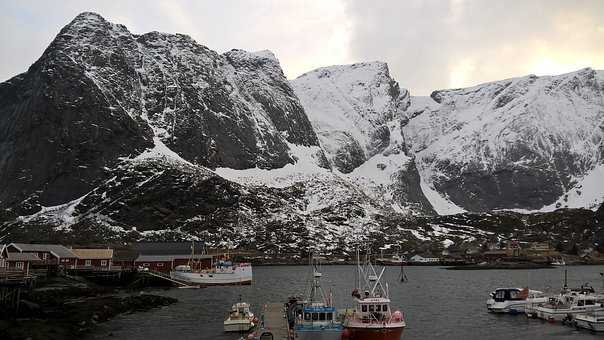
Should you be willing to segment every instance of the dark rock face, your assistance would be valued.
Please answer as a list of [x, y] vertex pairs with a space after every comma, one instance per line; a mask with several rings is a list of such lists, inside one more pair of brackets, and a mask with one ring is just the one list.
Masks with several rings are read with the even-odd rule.
[[393, 185], [393, 198], [403, 206], [408, 206], [415, 212], [420, 212], [427, 215], [433, 215], [435, 212], [432, 206], [425, 196], [421, 188], [421, 179], [414, 160], [411, 160], [405, 167], [400, 170], [396, 176], [396, 180]]
[[222, 55], [198, 44], [186, 35], [153, 32], [138, 36], [132, 34], [123, 26], [110, 23], [95, 13], [81, 13], [60, 32], [38, 61], [26, 72], [0, 85], [0, 208], [19, 205], [23, 214], [37, 210], [37, 203], [47, 206], [59, 204], [82, 196], [108, 175], [104, 167], [112, 168], [120, 157], [132, 157], [154, 145], [154, 138], [160, 140], [188, 161], [208, 167], [228, 167], [240, 169], [253, 167], [270, 168], [281, 167], [294, 161], [289, 154], [289, 143], [304, 145], [318, 145], [318, 140], [302, 108], [284, 76], [276, 59], [268, 52], [254, 54], [242, 51], [232, 51]]
[[111, 164], [119, 157], [137, 154], [151, 145], [152, 130], [139, 119], [131, 117], [120, 107], [113, 107], [94, 81], [85, 75], [86, 71], [62, 52], [60, 41], [55, 41], [44, 54], [27, 72], [0, 84], [0, 188], [0, 206], [11, 206], [29, 197], [48, 205], [63, 203], [87, 192], [96, 178], [103, 177], [102, 167]]

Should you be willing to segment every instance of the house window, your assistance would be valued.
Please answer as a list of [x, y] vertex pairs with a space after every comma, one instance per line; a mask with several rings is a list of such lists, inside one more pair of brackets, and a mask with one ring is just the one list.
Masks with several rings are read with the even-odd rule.
[[47, 260], [48, 256], [48, 253], [42, 253], [42, 258], [43, 260]]
[[0, 268], [1, 268], [5, 267], [5, 263], [4, 259], [1, 259], [0, 257]]
[[143, 267], [149, 267], [149, 263], [143, 263]]
[[105, 260], [101, 260], [101, 266], [106, 266], [107, 265], [107, 261]]
[[24, 267], [24, 262], [16, 262], [16, 268], [21, 269], [25, 268]]
[[160, 263], [162, 262], [158, 263], [157, 262], [157, 267], [163, 267], [164, 265], [164, 263]]
[[85, 260], [85, 266], [91, 266], [92, 264], [90, 259], [86, 259], [88, 260]]

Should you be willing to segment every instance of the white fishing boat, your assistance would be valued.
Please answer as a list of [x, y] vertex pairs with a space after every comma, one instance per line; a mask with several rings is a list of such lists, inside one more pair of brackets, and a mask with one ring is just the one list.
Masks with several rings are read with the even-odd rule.
[[591, 331], [598, 332], [604, 332], [604, 311], [592, 311], [594, 312], [581, 313], [576, 315], [574, 319], [574, 325], [579, 328], [583, 328]]
[[[180, 265], [175, 267], [170, 273], [171, 279], [189, 284], [202, 286], [217, 285], [244, 285], [251, 284], [253, 275], [252, 271], [252, 267], [250, 263], [237, 263], [227, 260], [213, 261], [209, 269], [201, 268], [201, 264], [195, 260], [195, 249], [193, 243], [191, 248], [192, 250], [191, 257], [188, 265]], [[202, 255], [206, 251], [202, 249]], [[228, 253], [224, 257], [228, 259]]]
[[567, 290], [556, 296], [550, 297], [546, 303], [534, 307], [533, 311], [537, 318], [543, 319], [552, 322], [569, 322], [573, 320], [575, 316], [581, 313], [604, 310], [604, 295], [595, 293], [592, 287], [583, 287], [579, 289]]
[[487, 301], [487, 308], [489, 312], [514, 314], [525, 313], [527, 305], [532, 304], [540, 304], [548, 301], [548, 297], [543, 294], [543, 292], [526, 288], [498, 288], [490, 294], [490, 298]]
[[234, 263], [230, 261], [220, 261], [215, 264], [213, 268], [204, 270], [194, 270], [188, 265], [183, 265], [177, 266], [174, 270], [170, 272], [170, 277], [173, 279], [191, 284], [202, 285], [242, 285], [251, 284], [253, 276], [251, 263]]
[[224, 322], [224, 332], [247, 332], [255, 326], [255, 319], [254, 315], [250, 310], [250, 304], [243, 302], [238, 302], [231, 307], [228, 318]]

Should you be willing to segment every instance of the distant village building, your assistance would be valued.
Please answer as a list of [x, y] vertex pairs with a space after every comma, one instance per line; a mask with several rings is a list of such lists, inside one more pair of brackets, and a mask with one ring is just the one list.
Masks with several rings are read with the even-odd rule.
[[518, 240], [509, 240], [506, 245], [506, 255], [509, 257], [517, 257], [521, 256], [521, 249], [520, 244]]

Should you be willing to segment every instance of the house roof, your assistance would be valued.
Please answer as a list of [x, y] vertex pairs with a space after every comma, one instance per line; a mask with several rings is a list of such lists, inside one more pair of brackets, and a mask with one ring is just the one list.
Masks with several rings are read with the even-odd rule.
[[[188, 259], [192, 257], [189, 253], [188, 255], [139, 255], [135, 262], [145, 262], [172, 261], [176, 259]], [[200, 255], [195, 255], [191, 258], [198, 260], [201, 259], [209, 259], [214, 256], [208, 255], [204, 255], [198, 254]]]
[[117, 248], [119, 249], [114, 249], [113, 256], [113, 260], [116, 261], [134, 261], [139, 255], [136, 250], [132, 249], [122, 248]]
[[113, 257], [113, 249], [71, 249], [71, 250], [78, 258], [79, 259], [112, 259]]
[[187, 255], [191, 254], [193, 243], [195, 248], [195, 253], [201, 253], [204, 246], [203, 242], [196, 241], [194, 242], [147, 242], [133, 243], [132, 247], [138, 254], [145, 255]]
[[57, 257], [64, 258], [75, 258], [77, 257], [72, 251], [65, 247], [61, 245], [51, 244], [36, 244], [16, 243], [12, 243], [8, 246], [12, 246], [21, 252], [49, 252], [53, 254]]
[[40, 261], [40, 259], [36, 254], [30, 253], [8, 253], [7, 261]]

